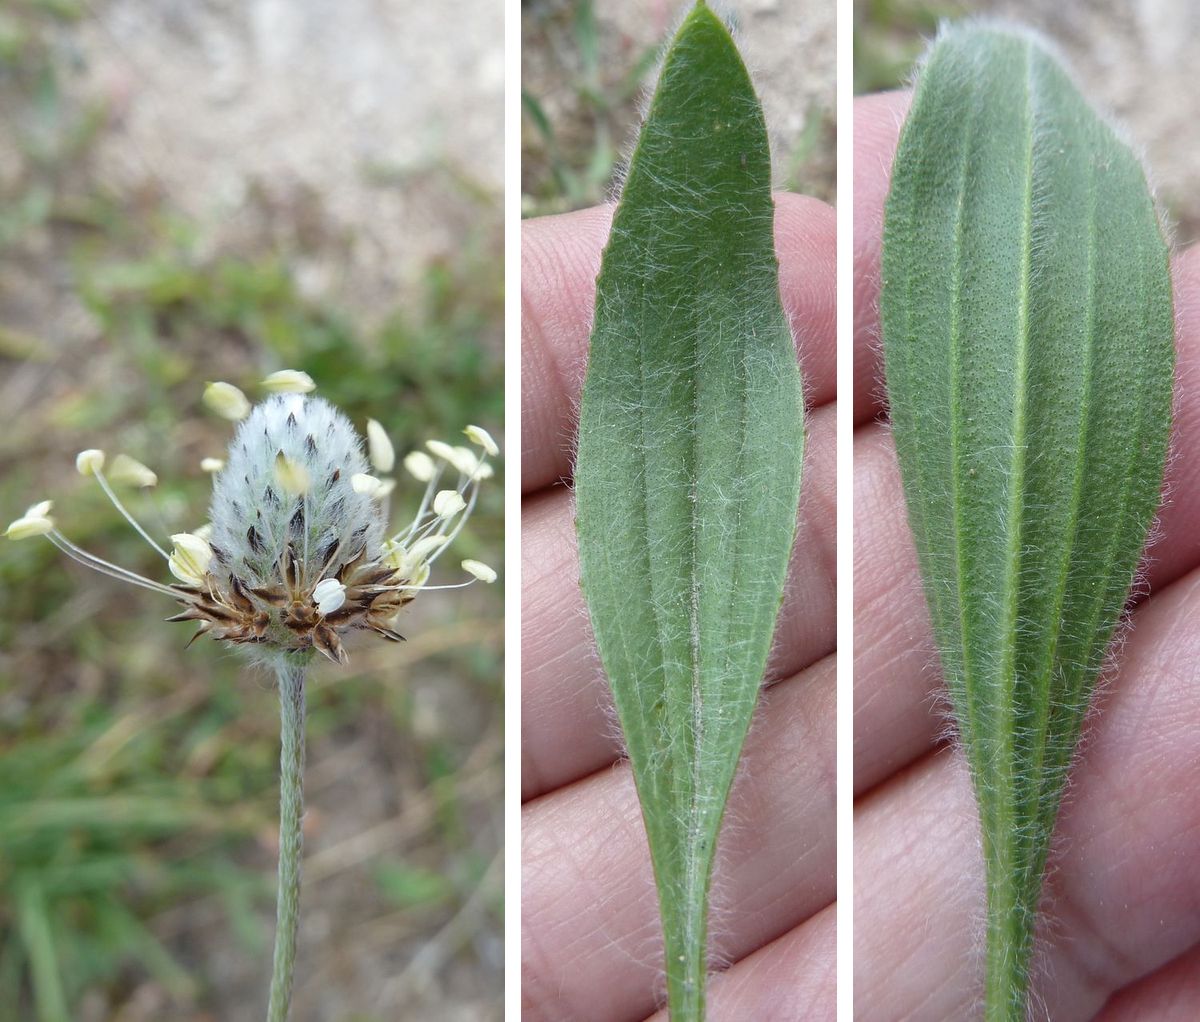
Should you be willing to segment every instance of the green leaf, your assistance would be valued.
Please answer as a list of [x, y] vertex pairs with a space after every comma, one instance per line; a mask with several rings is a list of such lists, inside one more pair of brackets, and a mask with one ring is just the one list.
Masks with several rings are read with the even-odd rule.
[[767, 138], [760, 105], [727, 29], [705, 5], [697, 4], [672, 42], [630, 166], [599, 274], [590, 356], [582, 400], [575, 482], [582, 583], [600, 656], [611, 685], [644, 815], [662, 915], [669, 1003], [676, 1022], [703, 1018], [707, 900], [714, 848], [732, 778], [759, 691], [794, 536], [803, 448], [802, 389], [793, 341], [779, 298]]
[[62, 981], [58, 966], [53, 929], [43, 891], [36, 882], [29, 881], [20, 883], [15, 892], [15, 913], [25, 952], [30, 964], [35, 1005], [39, 1022], [67, 1022], [69, 1016]]
[[888, 388], [896, 445], [937, 644], [976, 789], [984, 840], [988, 900], [987, 1019], [1025, 1019], [1033, 933], [1046, 856], [1066, 777], [1093, 687], [1121, 613], [1159, 497], [1169, 430], [1174, 354], [1168, 252], [1141, 166], [1129, 148], [1090, 108], [1055, 60], [1030, 35], [970, 25], [946, 30], [928, 55], [899, 144], [885, 214], [881, 309]]

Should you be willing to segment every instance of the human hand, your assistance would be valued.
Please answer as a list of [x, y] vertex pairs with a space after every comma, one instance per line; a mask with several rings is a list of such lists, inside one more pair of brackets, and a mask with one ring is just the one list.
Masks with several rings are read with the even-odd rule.
[[[523, 1019], [574, 1022], [637, 1020], [653, 1015], [662, 986], [661, 931], [644, 826], [580, 593], [569, 479], [578, 399], [583, 379], [595, 281], [612, 210], [600, 208], [525, 223], [522, 240], [522, 587], [522, 919]], [[761, 707], [756, 712], [725, 817], [714, 874], [710, 950], [728, 969], [709, 986], [711, 1019], [832, 1019], [834, 1013], [835, 759], [835, 384], [834, 213], [811, 198], [778, 195], [775, 232], [783, 301], [800, 348], [810, 413], [798, 533]]]
[[[977, 810], [960, 746], [947, 740], [946, 709], [893, 446], [884, 415], [877, 309], [882, 212], [893, 154], [909, 96], [897, 93], [859, 100], [855, 112], [855, 438], [854, 442], [855, 572], [855, 1017], [865, 1022], [978, 1018], [983, 988], [984, 881]], [[1144, 565], [1129, 628], [1114, 665], [1100, 685], [1059, 818], [1043, 903], [1033, 990], [1036, 1016], [1062, 1020], [1190, 1020], [1200, 1016], [1200, 878], [1198, 764], [1200, 760], [1200, 690], [1193, 667], [1200, 656], [1200, 633], [1193, 624], [1200, 612], [1200, 443], [1200, 394], [1191, 387], [1177, 394], [1167, 502]], [[1200, 360], [1200, 252], [1192, 248], [1174, 259], [1179, 380], [1195, 379]]]

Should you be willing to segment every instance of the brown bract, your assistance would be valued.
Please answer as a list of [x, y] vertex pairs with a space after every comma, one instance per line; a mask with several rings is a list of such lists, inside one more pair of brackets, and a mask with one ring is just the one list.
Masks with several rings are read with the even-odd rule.
[[188, 644], [205, 634], [220, 641], [271, 645], [292, 652], [315, 649], [334, 662], [344, 664], [349, 660], [339, 637], [353, 630], [368, 629], [394, 642], [405, 639], [392, 626], [399, 611], [414, 598], [416, 591], [402, 572], [378, 561], [364, 561], [366, 549], [332, 576], [345, 587], [345, 602], [334, 611], [322, 615], [312, 594], [319, 579], [305, 579], [290, 544], [277, 584], [252, 587], [231, 574], [227, 580], [207, 573], [204, 586], [172, 585], [185, 609], [167, 621], [199, 621], [199, 628]]

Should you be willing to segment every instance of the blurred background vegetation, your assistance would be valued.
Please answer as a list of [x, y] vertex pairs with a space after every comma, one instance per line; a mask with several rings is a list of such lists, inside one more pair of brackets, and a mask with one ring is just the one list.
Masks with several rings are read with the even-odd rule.
[[983, 15], [1018, 21], [1039, 30], [1060, 49], [1084, 91], [1101, 110], [1114, 117], [1144, 157], [1149, 175], [1179, 243], [1190, 243], [1200, 236], [1200, 117], [1196, 116], [1194, 73], [1200, 59], [1200, 6], [1192, 0], [1097, 0], [1083, 5], [1053, 0], [855, 0], [854, 87], [858, 95], [903, 86], [942, 18]]
[[[86, 446], [130, 453], [159, 472], [158, 489], [131, 498], [136, 513], [162, 535], [202, 523], [210, 485], [197, 463], [221, 452], [231, 430], [199, 407], [204, 380], [225, 378], [248, 389], [274, 368], [306, 369], [362, 429], [368, 415], [383, 421], [401, 452], [476, 422], [502, 433], [501, 101], [497, 17], [488, 0], [467, 0], [430, 13], [412, 4], [349, 5], [335, 31], [308, 3], [269, 8], [91, 0], [0, 0], [0, 518], [8, 522], [36, 500], [53, 497], [59, 526], [84, 547], [155, 578], [163, 567], [72, 464]], [[264, 1009], [274, 918], [279, 707], [269, 680], [206, 639], [184, 651], [191, 630], [161, 621], [172, 611], [157, 597], [82, 570], [39, 540], [0, 549], [0, 1022], [260, 1019]], [[317, 667], [310, 692], [307, 841], [295, 1020], [500, 1019], [502, 982], [502, 580], [496, 586], [424, 595], [402, 619], [403, 646], [352, 639], [350, 668]], [[360, 61], [356, 80], [307, 83], [342, 116], [330, 121], [305, 101], [303, 74], [263, 45], [306, 47], [319, 32], [331, 37], [328, 66], [341, 67], [336, 46], [370, 57], [369, 41], [392, 53], [401, 82]], [[502, 563], [502, 468], [453, 557]], [[471, 17], [472, 30], [434, 35], [437, 17]], [[393, 503], [399, 519], [417, 493], [401, 484]], [[398, 106], [421, 122], [391, 130]], [[433, 96], [426, 110], [394, 92]], [[302, 73], [322, 74], [320, 52]], [[463, 78], [458, 63], [482, 69]]]
[[[599, 204], [612, 196], [614, 177], [629, 151], [640, 122], [640, 106], [655, 78], [658, 56], [686, 5], [670, 0], [522, 0], [522, 209], [525, 216], [557, 213]], [[775, 187], [835, 201], [835, 6], [832, 0], [734, 0], [718, 5], [723, 14], [732, 18], [738, 41], [762, 101], [772, 145]]]

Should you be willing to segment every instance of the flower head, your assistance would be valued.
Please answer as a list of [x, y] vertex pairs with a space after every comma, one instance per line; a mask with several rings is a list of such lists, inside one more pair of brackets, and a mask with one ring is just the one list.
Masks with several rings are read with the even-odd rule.
[[[76, 458], [80, 473], [94, 477], [119, 511], [163, 558], [175, 582], [164, 585], [96, 557], [67, 540], [49, 516], [49, 501], [32, 506], [5, 533], [14, 540], [43, 535], [74, 559], [101, 572], [171, 597], [184, 607], [171, 621], [196, 621], [199, 636], [291, 654], [314, 650], [339, 663], [347, 660], [341, 637], [353, 630], [367, 629], [393, 641], [404, 638], [395, 629], [397, 615], [427, 584], [433, 562], [459, 533], [474, 507], [489, 454], [497, 450], [490, 436], [475, 426], [466, 431], [482, 452], [433, 442], [427, 446], [436, 458], [422, 452], [411, 453], [404, 463], [426, 488], [413, 520], [397, 533], [389, 531], [386, 510], [395, 481], [369, 473], [390, 471], [394, 458], [390, 441], [379, 423], [369, 422], [370, 465], [362, 441], [347, 418], [325, 400], [311, 396], [305, 374], [282, 371], [263, 381], [272, 394], [252, 408], [231, 384], [210, 383], [204, 402], [240, 424], [224, 459], [204, 459], [203, 468], [215, 476], [208, 525], [170, 537], [171, 552], [156, 542], [122, 503], [110, 483], [115, 480], [142, 487], [154, 486], [158, 477], [142, 463], [118, 454], [106, 476], [104, 452], [89, 449]], [[492, 581], [496, 574], [476, 561], [462, 562], [471, 578]]]

